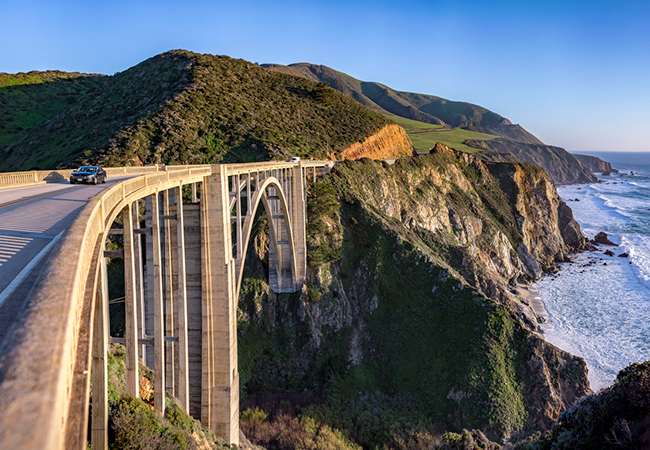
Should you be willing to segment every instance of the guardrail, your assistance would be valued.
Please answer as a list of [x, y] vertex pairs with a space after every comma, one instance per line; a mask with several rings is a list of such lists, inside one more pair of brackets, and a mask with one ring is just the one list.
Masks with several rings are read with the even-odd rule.
[[[61, 170], [33, 171], [0, 173], [0, 189], [19, 187], [45, 183], [62, 182], [67, 180], [74, 169], [63, 169]], [[106, 168], [107, 176], [112, 177], [122, 175], [133, 175], [149, 173], [161, 171], [165, 168], [163, 165], [155, 165], [151, 166], [138, 166], [128, 167]], [[168, 166], [168, 168], [172, 168], [176, 166]]]
[[158, 172], [157, 167], [145, 170], [157, 172], [118, 182], [89, 201], [65, 233], [49, 259], [30, 299], [30, 308], [25, 314], [18, 330], [6, 344], [9, 348], [0, 364], [0, 442], [3, 448], [22, 449], [55, 449], [84, 448], [88, 408], [90, 360], [90, 340], [97, 279], [97, 263], [105, 234], [124, 204], [160, 189], [200, 181], [211, 173], [211, 166]]
[[[11, 172], [0, 173], [0, 189], [14, 188], [46, 183], [63, 182], [69, 179], [70, 174], [76, 169], [63, 169], [59, 170]], [[208, 168], [212, 166], [208, 165], [160, 165], [142, 166], [135, 166], [111, 168], [105, 168], [108, 177], [113, 177], [121, 175], [131, 175], [146, 174], [164, 171], [172, 171], [202, 168]], [[268, 165], [276, 168], [283, 167], [293, 167], [296, 163], [289, 163], [270, 161], [271, 162], [229, 164], [235, 172], [238, 168], [244, 171], [248, 171], [252, 164]], [[324, 164], [333, 165], [333, 161], [326, 161], [306, 160], [301, 162], [303, 168], [320, 167]]]

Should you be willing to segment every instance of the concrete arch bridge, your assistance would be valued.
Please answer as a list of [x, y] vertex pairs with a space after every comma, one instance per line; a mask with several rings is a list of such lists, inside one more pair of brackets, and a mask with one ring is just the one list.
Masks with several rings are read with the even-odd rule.
[[[332, 161], [304, 161], [295, 163], [275, 162], [202, 166], [180, 166], [106, 169], [109, 176], [139, 172], [136, 176], [118, 182], [89, 200], [52, 252], [43, 275], [31, 293], [30, 304], [35, 305], [22, 324], [16, 340], [0, 362], [0, 447], [16, 449], [84, 449], [90, 423], [92, 449], [107, 449], [107, 351], [111, 342], [126, 344], [126, 390], [130, 395], [139, 396], [138, 361], [143, 361], [155, 371], [154, 406], [164, 412], [166, 391], [178, 398], [183, 409], [230, 443], [239, 443], [239, 380], [237, 362], [236, 308], [246, 252], [256, 210], [263, 208], [269, 221], [269, 281], [274, 292], [295, 292], [303, 286], [306, 269], [306, 180], [330, 170]], [[107, 258], [124, 258], [125, 332], [123, 339], [109, 335]], [[0, 185], [27, 185], [47, 179], [65, 179], [70, 171], [47, 171], [45, 176], [35, 172], [0, 174]], [[107, 250], [106, 243], [110, 234], [122, 234], [123, 248]], [[92, 415], [88, 414], [92, 373]]]

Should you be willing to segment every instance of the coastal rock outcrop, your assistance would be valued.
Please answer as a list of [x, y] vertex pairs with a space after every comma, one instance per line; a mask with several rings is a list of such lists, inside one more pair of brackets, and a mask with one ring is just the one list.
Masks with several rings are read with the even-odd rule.
[[597, 178], [573, 155], [559, 147], [538, 144], [519, 142], [499, 138], [490, 140], [467, 140], [464, 144], [478, 148], [496, 151], [504, 155], [504, 157], [514, 156], [520, 161], [536, 164], [545, 170], [554, 184], [559, 185], [596, 182]]
[[608, 239], [608, 237], [607, 233], [603, 232], [599, 232], [594, 238], [594, 242], [598, 244], [608, 245], [613, 246], [619, 246]]
[[604, 161], [597, 157], [585, 155], [571, 154], [579, 161], [592, 173], [601, 173], [604, 175], [610, 175], [613, 173], [618, 173], [618, 170], [613, 168], [609, 162]]

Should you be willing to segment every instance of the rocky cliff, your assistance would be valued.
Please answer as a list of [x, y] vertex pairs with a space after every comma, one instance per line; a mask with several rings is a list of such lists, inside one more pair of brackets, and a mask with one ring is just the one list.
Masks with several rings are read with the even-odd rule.
[[541, 167], [547, 172], [554, 184], [559, 185], [596, 182], [597, 180], [590, 171], [571, 154], [564, 149], [559, 147], [530, 143], [518, 142], [502, 139], [495, 139], [491, 140], [465, 140], [466, 145], [480, 149], [496, 151], [500, 153], [512, 155], [521, 161], [536, 164]]
[[[414, 152], [413, 146], [410, 139], [407, 134], [401, 126], [394, 124], [390, 124], [385, 126], [376, 133], [361, 142], [356, 142], [341, 152], [340, 159], [357, 159], [365, 157], [373, 159], [391, 159], [412, 156]], [[336, 155], [332, 154], [332, 159], [336, 159]]]
[[301, 411], [340, 429], [363, 447], [430, 445], [437, 434], [468, 428], [482, 429], [490, 438], [502, 440], [531, 430], [548, 429], [561, 412], [589, 391], [584, 361], [548, 344], [538, 332], [537, 316], [517, 289], [516, 282], [533, 279], [584, 244], [579, 226], [544, 172], [532, 164], [486, 162], [471, 155], [459, 153], [439, 145], [429, 155], [401, 159], [392, 166], [366, 159], [337, 164], [331, 174], [309, 187], [309, 228], [310, 276], [301, 293], [291, 296], [272, 293], [262, 273], [268, 263], [264, 219], [260, 218], [259, 234], [249, 253], [240, 302], [240, 373], [244, 402], [254, 402], [268, 392], [313, 393], [317, 399]]
[[611, 167], [611, 163], [604, 161], [597, 157], [585, 155], [574, 154], [572, 155], [585, 166], [590, 172], [595, 173], [616, 173], [619, 171]]

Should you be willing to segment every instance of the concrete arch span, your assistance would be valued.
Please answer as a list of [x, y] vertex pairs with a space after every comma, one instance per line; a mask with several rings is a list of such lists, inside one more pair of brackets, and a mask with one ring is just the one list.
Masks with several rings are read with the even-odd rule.
[[[249, 204], [247, 214], [242, 226], [242, 250], [241, 255], [237, 255], [237, 275], [236, 292], [240, 292], [245, 260], [250, 240], [254, 220], [260, 203], [262, 203], [269, 222], [270, 252], [274, 253], [275, 264], [269, 264], [269, 271], [275, 270], [274, 292], [287, 292], [287, 286], [292, 293], [301, 287], [299, 285], [302, 280], [296, 280], [297, 267], [296, 248], [288, 201], [279, 180], [274, 177], [267, 177], [255, 190]], [[291, 274], [290, 282], [284, 283], [283, 274], [288, 268]], [[275, 200], [279, 205], [272, 205]], [[289, 254], [288, 262], [285, 255]], [[269, 273], [269, 279], [274, 278]]]

